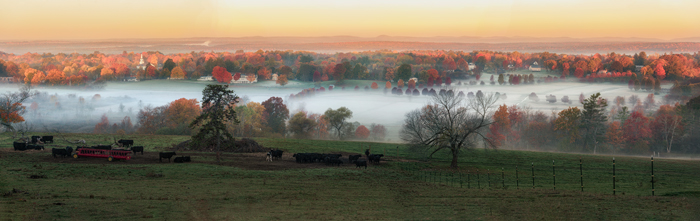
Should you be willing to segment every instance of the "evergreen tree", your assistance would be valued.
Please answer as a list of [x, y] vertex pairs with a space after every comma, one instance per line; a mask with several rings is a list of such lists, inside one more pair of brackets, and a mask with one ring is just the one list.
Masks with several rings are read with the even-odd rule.
[[607, 100], [600, 97], [600, 92], [592, 95], [587, 99], [584, 100], [583, 105], [583, 109], [581, 119], [581, 126], [586, 132], [584, 143], [584, 151], [587, 147], [588, 141], [592, 139], [594, 146], [593, 151], [594, 155], [596, 153], [598, 137], [604, 134], [604, 124], [607, 120], [605, 112], [607, 105]]
[[207, 85], [203, 91], [202, 106], [202, 113], [190, 124], [190, 128], [194, 128], [201, 125], [201, 129], [196, 135], [192, 136], [192, 140], [191, 144], [193, 148], [216, 146], [217, 158], [217, 162], [220, 162], [220, 148], [222, 139], [228, 142], [234, 142], [233, 137], [226, 128], [226, 122], [233, 121], [236, 125], [238, 121], [234, 108], [239, 97], [235, 95], [233, 91], [227, 89], [228, 85], [215, 85]]

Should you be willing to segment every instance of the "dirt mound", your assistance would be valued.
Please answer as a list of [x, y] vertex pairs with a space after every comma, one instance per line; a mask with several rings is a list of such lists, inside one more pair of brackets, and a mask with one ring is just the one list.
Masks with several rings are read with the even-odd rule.
[[[242, 138], [241, 140], [237, 140], [233, 142], [226, 141], [222, 143], [220, 148], [222, 152], [243, 153], [266, 152], [270, 150], [257, 143], [254, 139]], [[182, 150], [193, 151], [214, 152], [217, 148], [214, 146], [206, 146], [202, 145], [194, 147], [191, 144], [191, 140], [188, 140], [173, 146], [171, 150], [175, 151]]]

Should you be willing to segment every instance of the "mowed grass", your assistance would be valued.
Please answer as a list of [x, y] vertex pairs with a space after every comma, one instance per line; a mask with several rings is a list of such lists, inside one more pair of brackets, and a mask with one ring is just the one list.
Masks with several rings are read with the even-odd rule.
[[[655, 159], [655, 167], [657, 196], [651, 197], [649, 158], [617, 156], [618, 195], [612, 196], [612, 157], [604, 156], [516, 151], [466, 151], [460, 158], [460, 171], [448, 170], [450, 157], [447, 153], [440, 153], [428, 161], [422, 154], [408, 151], [404, 145], [385, 143], [256, 138], [261, 145], [285, 150], [285, 154], [299, 152], [337, 152], [360, 153], [371, 146], [373, 153], [386, 153], [388, 161], [362, 169], [347, 166], [309, 169], [296, 169], [271, 171], [243, 169], [196, 162], [185, 164], [133, 164], [96, 159], [96, 164], [70, 164], [70, 158], [57, 163], [41, 161], [50, 153], [32, 151], [26, 152], [0, 151], [0, 195], [9, 192], [14, 188], [26, 192], [0, 197], [0, 220], [132, 220], [143, 219], [166, 220], [286, 220], [331, 219], [354, 220], [359, 219], [382, 220], [411, 219], [445, 220], [577, 220], [700, 220], [700, 182], [698, 161]], [[149, 152], [189, 139], [183, 136], [162, 136], [130, 135], [116, 138], [133, 139]], [[95, 144], [109, 142], [113, 136], [85, 134], [64, 134], [69, 139], [79, 137]], [[580, 193], [579, 156], [584, 162], [584, 192]], [[557, 185], [553, 190], [551, 160], [555, 160]], [[536, 184], [532, 190], [530, 164], [535, 164]], [[479, 168], [481, 189], [476, 189], [475, 172]], [[10, 138], [1, 141], [1, 148], [11, 148]], [[518, 165], [519, 189], [515, 185], [515, 165]], [[29, 179], [29, 175], [46, 175], [45, 179]], [[467, 189], [466, 174], [470, 174], [471, 189]], [[491, 188], [487, 184], [487, 176], [491, 178]], [[58, 140], [57, 146], [69, 145]], [[501, 167], [506, 178], [501, 181]], [[462, 173], [462, 189], [458, 172]]]

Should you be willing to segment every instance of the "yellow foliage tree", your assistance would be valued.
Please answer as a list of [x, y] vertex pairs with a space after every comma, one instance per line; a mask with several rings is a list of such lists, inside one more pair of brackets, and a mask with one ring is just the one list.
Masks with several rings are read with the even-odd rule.
[[186, 74], [184, 70], [178, 66], [178, 67], [173, 68], [172, 72], [170, 77], [176, 79], [184, 79]]

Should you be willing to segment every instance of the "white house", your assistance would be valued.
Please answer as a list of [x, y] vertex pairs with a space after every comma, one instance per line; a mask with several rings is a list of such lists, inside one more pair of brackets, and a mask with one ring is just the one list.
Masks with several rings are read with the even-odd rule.
[[200, 81], [212, 81], [214, 80], [212, 76], [202, 76], [197, 80]]
[[541, 67], [539, 66], [538, 62], [535, 61], [529, 68], [529, 70], [535, 72], [539, 72], [541, 71]]
[[279, 75], [275, 73], [276, 74], [272, 74], [272, 77], [271, 77], [273, 81], [277, 81]]
[[[237, 80], [231, 80], [230, 84], [237, 84], [244, 83], [248, 84], [257, 82], [257, 76], [253, 74], [249, 74], [247, 75], [243, 74], [241, 74], [240, 78]], [[254, 76], [253, 77], [253, 81], [250, 81], [247, 79], [248, 75], [250, 75]]]
[[469, 70], [474, 70], [476, 67], [474, 63], [468, 63], [468, 66]]

